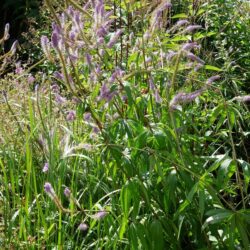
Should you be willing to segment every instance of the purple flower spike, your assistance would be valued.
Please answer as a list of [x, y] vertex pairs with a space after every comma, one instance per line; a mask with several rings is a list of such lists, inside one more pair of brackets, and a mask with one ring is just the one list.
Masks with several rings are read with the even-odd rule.
[[56, 49], [58, 49], [59, 43], [59, 34], [57, 32], [53, 32], [51, 38], [52, 46]]
[[193, 61], [197, 61], [199, 63], [204, 64], [205, 62], [201, 59], [192, 53], [190, 52], [187, 53], [187, 58], [188, 58]]
[[69, 111], [68, 112], [68, 113], [66, 117], [67, 121], [74, 121], [76, 118], [76, 112], [73, 110]]
[[198, 29], [201, 29], [203, 27], [200, 25], [189, 25], [185, 30], [186, 33], [189, 33], [193, 32]]
[[172, 4], [170, 2], [166, 2], [162, 7], [161, 10], [163, 11], [164, 10], [172, 7]]
[[46, 162], [43, 168], [42, 172], [44, 173], [48, 172], [49, 168], [49, 163]]
[[250, 95], [247, 95], [243, 96], [238, 96], [232, 99], [235, 100], [236, 100], [240, 102], [246, 103], [250, 102]]
[[91, 117], [91, 113], [88, 112], [84, 114], [84, 120], [89, 121], [90, 121]]
[[205, 65], [204, 64], [198, 63], [194, 68], [195, 73], [196, 72], [201, 68]]
[[101, 211], [97, 212], [96, 214], [94, 214], [92, 218], [96, 220], [100, 220], [107, 216], [108, 214], [108, 212], [106, 211]]
[[160, 104], [161, 102], [162, 104], [162, 99], [159, 94], [159, 91], [157, 90], [156, 89], [154, 94], [155, 100], [155, 102]]
[[86, 63], [89, 65], [87, 66], [91, 66], [91, 62], [92, 60], [91, 55], [87, 53], [86, 56]]
[[88, 229], [88, 225], [84, 223], [82, 223], [78, 226], [78, 230], [82, 231], [86, 231]]
[[3, 39], [5, 40], [5, 41], [9, 39], [10, 35], [9, 34], [9, 30], [10, 26], [8, 22], [5, 26], [4, 35]]
[[28, 84], [32, 84], [35, 80], [34, 76], [30, 75], [29, 75], [27, 79]]
[[94, 134], [98, 134], [100, 130], [98, 130], [100, 129], [96, 126], [93, 127], [93, 132]]
[[11, 52], [11, 56], [13, 56], [16, 52], [17, 47], [18, 43], [17, 39], [12, 45], [10, 51]]
[[211, 84], [215, 81], [220, 79], [220, 76], [218, 75], [216, 75], [211, 77], [207, 80], [206, 84], [210, 85]]
[[177, 105], [180, 104], [186, 104], [192, 102], [194, 100], [204, 92], [205, 88], [206, 87], [204, 87], [200, 89], [190, 93], [187, 93], [181, 92], [174, 96], [174, 97], [171, 101], [169, 107], [170, 105], [170, 110], [172, 110], [176, 109]]
[[63, 104], [67, 101], [66, 98], [65, 98], [58, 94], [55, 94], [55, 100], [58, 104], [62, 105]]
[[150, 63], [152, 60], [152, 58], [150, 57], [146, 57], [145, 60], [146, 63]]
[[63, 80], [64, 76], [63, 78], [63, 74], [57, 71], [54, 72], [54, 77], [58, 79], [59, 80]]
[[64, 194], [68, 199], [70, 197], [71, 193], [70, 189], [67, 187], [64, 189]]
[[176, 24], [176, 26], [179, 26], [177, 27], [182, 26], [188, 24], [189, 22], [189, 21], [185, 19], [183, 20], [179, 20]]
[[49, 56], [49, 52], [50, 48], [49, 39], [47, 38], [48, 37], [43, 35], [41, 38], [41, 46], [44, 53], [48, 58]]
[[55, 198], [56, 195], [54, 190], [52, 186], [49, 182], [46, 182], [44, 186], [44, 190], [52, 199]]
[[196, 48], [200, 48], [200, 46], [195, 42], [191, 42], [193, 43], [186, 43], [182, 46], [182, 50], [188, 51]]
[[123, 33], [123, 29], [120, 29], [117, 31], [116, 32], [112, 37], [108, 43], [107, 46], [108, 48], [112, 48], [114, 46], [118, 39], [121, 35]]
[[152, 79], [150, 77], [149, 82], [149, 84], [150, 90], [154, 91], [155, 90], [155, 86]]

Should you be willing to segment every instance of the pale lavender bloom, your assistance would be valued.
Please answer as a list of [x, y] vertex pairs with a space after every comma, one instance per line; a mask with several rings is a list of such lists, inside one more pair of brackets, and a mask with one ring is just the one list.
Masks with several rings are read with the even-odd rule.
[[143, 36], [143, 39], [147, 41], [150, 37], [152, 35], [148, 32], [150, 31], [146, 31]]
[[64, 78], [63, 74], [57, 71], [54, 72], [54, 77], [58, 79], [59, 80], [63, 80]]
[[122, 101], [126, 102], [128, 98], [127, 97], [126, 95], [122, 95], [121, 100], [122, 98]]
[[100, 130], [99, 129], [97, 126], [94, 126], [92, 129], [93, 133], [95, 134], [99, 133]]
[[27, 79], [28, 84], [32, 84], [35, 80], [34, 76], [30, 75], [29, 75]]
[[169, 62], [173, 57], [177, 55], [177, 52], [175, 52], [171, 50], [167, 53], [166, 58]]
[[189, 21], [185, 19], [181, 20], [179, 20], [176, 24], [176, 26], [179, 26], [177, 27], [185, 25], [189, 23]]
[[49, 182], [46, 182], [44, 186], [44, 190], [50, 197], [50, 198], [54, 199], [56, 196], [55, 192], [52, 186]]
[[105, 50], [104, 49], [100, 49], [99, 52], [101, 56], [104, 56], [105, 52]]
[[74, 104], [78, 104], [81, 103], [81, 99], [77, 97], [74, 96], [72, 99], [72, 101]]
[[9, 30], [10, 26], [8, 22], [5, 26], [3, 39], [5, 40], [5, 41], [9, 39], [10, 35], [9, 34]]
[[184, 104], [192, 102], [194, 100], [204, 92], [205, 88], [204, 87], [196, 91], [189, 93], [187, 93], [181, 92], [174, 96], [174, 98], [170, 101], [170, 105], [169, 105], [171, 110], [176, 109], [176, 106], [179, 104]]
[[117, 77], [123, 77], [125, 72], [121, 69], [118, 67], [117, 66], [115, 71], [117, 75]]
[[50, 47], [49, 38], [48, 40], [47, 36], [43, 36], [45, 35], [41, 36], [41, 46], [44, 53], [48, 58], [50, 55]]
[[66, 98], [65, 98], [58, 94], [56, 94], [55, 97], [55, 101], [59, 104], [61, 105], [62, 104], [66, 102], [67, 101]]
[[123, 32], [123, 29], [120, 29], [117, 31], [116, 32], [112, 37], [108, 43], [107, 46], [108, 48], [112, 48], [117, 41], [119, 37], [120, 37]]
[[85, 119], [88, 123], [90, 121], [91, 117], [91, 113], [90, 112], [86, 112], [84, 115], [84, 121]]
[[192, 49], [199, 48], [201, 47], [195, 42], [190, 42], [192, 43], [186, 43], [182, 45], [182, 50], [188, 51]]
[[15, 72], [16, 74], [20, 74], [23, 73], [23, 68], [21, 66], [21, 62], [20, 61], [15, 64], [16, 67]]
[[111, 83], [115, 82], [117, 77], [117, 73], [115, 72], [114, 72], [109, 79], [108, 82]]
[[64, 27], [66, 22], [67, 17], [65, 13], [62, 13], [59, 18], [60, 20], [61, 26]]
[[73, 18], [75, 12], [72, 6], [69, 6], [67, 10], [66, 11], [68, 15], [72, 18]]
[[134, 33], [132, 31], [129, 36], [129, 39], [131, 42], [134, 37]]
[[84, 223], [82, 223], [78, 226], [78, 230], [81, 231], [86, 231], [88, 229], [88, 225]]
[[53, 32], [57, 33], [58, 35], [62, 33], [62, 29], [57, 23], [53, 22], [52, 24], [52, 28]]
[[100, 220], [107, 216], [108, 214], [108, 212], [106, 211], [100, 211], [98, 212], [92, 216], [93, 219]]
[[101, 68], [100, 65], [98, 65], [95, 67], [95, 71], [97, 75], [101, 74], [102, 70], [101, 72]]
[[247, 103], [245, 102], [250, 102], [250, 95], [247, 95], [243, 96], [238, 96], [233, 98], [233, 100], [238, 100], [236, 101]]
[[60, 88], [57, 84], [53, 84], [51, 87], [52, 92], [55, 93], [59, 93], [60, 92]]
[[113, 97], [116, 93], [117, 92], [111, 92], [107, 86], [108, 85], [104, 83], [101, 87], [100, 92], [98, 99], [101, 100], [111, 101]]
[[73, 54], [69, 54], [67, 58], [67, 62], [72, 62], [73, 63], [77, 62], [78, 56]]
[[86, 62], [90, 68], [91, 64], [92, 59], [90, 54], [86, 53]]
[[152, 60], [152, 58], [150, 57], [146, 57], [145, 60], [146, 63], [150, 63]]
[[106, 12], [104, 16], [106, 20], [107, 19], [113, 14], [113, 13], [112, 9], [111, 11]]
[[80, 12], [79, 11], [75, 11], [74, 15], [74, 19], [73, 19], [76, 25], [77, 24], [79, 27], [81, 24]]
[[48, 172], [49, 168], [49, 164], [47, 161], [44, 165], [43, 169], [42, 170], [43, 174], [44, 173]]
[[16, 52], [17, 47], [18, 43], [17, 39], [12, 45], [10, 51], [11, 52], [11, 56], [13, 56]]
[[156, 103], [160, 103], [158, 104], [162, 103], [162, 99], [159, 94], [159, 91], [156, 89], [154, 93], [154, 95]]
[[68, 199], [70, 197], [71, 193], [70, 189], [67, 187], [64, 189], [64, 194]]
[[82, 145], [82, 148], [86, 150], [87, 151], [93, 150], [91, 149], [93, 148], [91, 144], [85, 143]]
[[164, 10], [172, 7], [172, 4], [170, 2], [166, 2], [161, 8], [162, 12]]
[[192, 32], [198, 29], [201, 29], [203, 27], [200, 25], [190, 25], [183, 31], [187, 33]]
[[87, 10], [90, 6], [92, 0], [89, 0], [83, 7], [84, 10]]
[[96, 33], [99, 38], [102, 38], [107, 35], [107, 30], [102, 26], [100, 26], [98, 30], [97, 29]]
[[155, 90], [155, 86], [152, 79], [150, 77], [149, 82], [149, 84], [150, 90], [154, 91]]
[[195, 73], [196, 72], [205, 65], [201, 63], [198, 63], [194, 68]]
[[208, 79], [207, 80], [206, 84], [210, 85], [211, 84], [215, 81], [220, 79], [220, 76], [218, 75], [214, 75], [216, 76], [213, 76]]
[[68, 112], [68, 113], [66, 117], [67, 121], [74, 121], [76, 118], [76, 112], [73, 110], [69, 111]]
[[51, 37], [51, 41], [52, 45], [55, 49], [58, 49], [59, 45], [59, 34], [57, 32], [53, 32]]
[[205, 62], [201, 59], [192, 53], [190, 52], [189, 52], [186, 54], [187, 58], [188, 58], [193, 61], [197, 61], [199, 63], [204, 64]]
[[75, 31], [71, 30], [69, 33], [69, 38], [73, 43], [75, 41], [76, 37], [76, 35]]

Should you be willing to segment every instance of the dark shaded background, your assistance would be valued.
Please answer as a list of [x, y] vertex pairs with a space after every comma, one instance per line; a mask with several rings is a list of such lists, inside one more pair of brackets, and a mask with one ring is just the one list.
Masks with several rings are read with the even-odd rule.
[[0, 33], [2, 37], [2, 35], [4, 31], [4, 27], [6, 23], [10, 23], [10, 39], [6, 42], [5, 47], [7, 49], [10, 47], [14, 40], [18, 39], [21, 43], [20, 38], [22, 41], [21, 33], [27, 31], [29, 26], [29, 18], [34, 18], [38, 17], [39, 13], [39, 7], [42, 1], [40, 0], [0, 0]]

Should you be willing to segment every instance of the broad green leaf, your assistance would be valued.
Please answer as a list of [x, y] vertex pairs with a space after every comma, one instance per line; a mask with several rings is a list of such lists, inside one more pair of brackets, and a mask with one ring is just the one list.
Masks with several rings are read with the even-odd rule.
[[223, 70], [219, 68], [211, 65], [205, 65], [205, 69], [213, 71], [221, 71]]
[[151, 249], [155, 249], [159, 250], [164, 249], [163, 229], [161, 224], [158, 220], [154, 220], [151, 224], [150, 226], [151, 242]]
[[214, 224], [224, 221], [224, 220], [229, 218], [232, 214], [232, 212], [230, 211], [223, 210], [221, 211], [219, 210], [217, 211], [218, 213], [212, 216], [208, 217], [202, 227], [202, 231], [203, 230], [208, 226], [211, 224]]
[[183, 13], [179, 13], [181, 14], [177, 14], [173, 16], [172, 15], [172, 19], [183, 18], [187, 18], [188, 17], [187, 14]]

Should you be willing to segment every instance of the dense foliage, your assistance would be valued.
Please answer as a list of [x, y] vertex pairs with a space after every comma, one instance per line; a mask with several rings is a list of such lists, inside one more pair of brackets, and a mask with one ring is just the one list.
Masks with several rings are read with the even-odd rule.
[[[3, 118], [0, 122], [0, 182], [0, 246], [7, 249], [220, 249], [248, 249], [250, 244], [250, 208], [249, 185], [250, 178], [249, 137], [250, 120], [248, 87], [249, 73], [249, 32], [247, 28], [249, 3], [239, 1], [240, 8], [235, 11], [236, 1], [184, 1], [178, 4], [165, 1], [112, 1], [92, 0], [85, 3], [72, 0], [61, 1], [59, 5], [49, 0], [45, 0], [42, 12], [51, 16], [39, 28], [41, 49], [30, 48], [38, 62], [33, 65], [18, 61], [18, 42], [14, 43], [9, 51], [1, 50], [0, 114]], [[8, 23], [0, 42], [2, 47], [9, 37]], [[220, 11], [221, 5], [228, 9], [228, 14], [223, 16]], [[235, 16], [239, 16], [242, 22], [229, 22]], [[51, 29], [45, 25], [53, 19]], [[34, 38], [38, 34], [30, 34]]]

